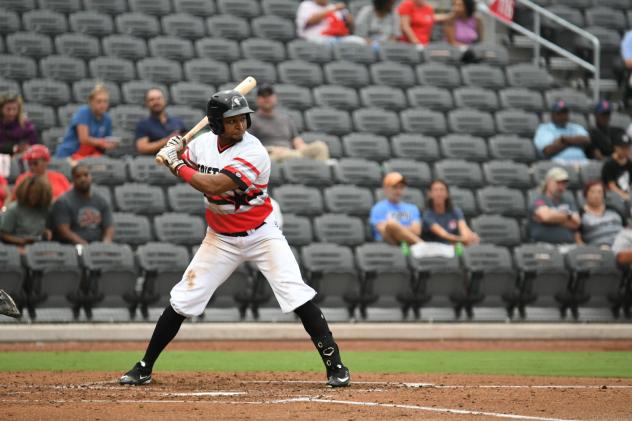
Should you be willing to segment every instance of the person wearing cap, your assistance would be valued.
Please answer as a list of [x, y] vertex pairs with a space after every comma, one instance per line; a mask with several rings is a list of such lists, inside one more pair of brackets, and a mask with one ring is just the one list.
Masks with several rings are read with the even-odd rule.
[[616, 193], [625, 201], [629, 201], [632, 181], [632, 163], [629, 156], [630, 152], [630, 146], [632, 143], [632, 138], [629, 134], [623, 133], [615, 138], [613, 142], [613, 152], [610, 158], [605, 161], [602, 167], [602, 180], [607, 189]]
[[586, 154], [590, 159], [601, 160], [608, 158], [612, 154], [613, 150], [612, 144], [614, 139], [622, 134], [625, 130], [610, 125], [610, 119], [612, 110], [612, 106], [610, 102], [606, 100], [601, 100], [595, 105], [594, 112], [595, 125], [589, 129], [590, 142], [585, 149]]
[[277, 108], [278, 99], [274, 89], [271, 85], [262, 85], [258, 90], [256, 99], [257, 111], [252, 117], [252, 123], [248, 131], [259, 139], [268, 151], [271, 160], [278, 162], [291, 158], [309, 158], [324, 161], [329, 160], [329, 151], [327, 145], [322, 141], [316, 140], [309, 143], [305, 142], [299, 135], [294, 123], [289, 115]]
[[65, 175], [60, 172], [49, 170], [48, 167], [51, 157], [48, 149], [45, 145], [36, 144], [27, 149], [23, 156], [23, 160], [27, 163], [29, 170], [19, 175], [16, 180], [12, 196], [13, 201], [16, 197], [16, 192], [19, 185], [26, 179], [32, 175], [41, 175], [46, 177], [52, 189], [53, 201], [55, 200], [71, 188], [71, 185]]
[[147, 90], [144, 100], [145, 106], [149, 111], [149, 116], [142, 119], [137, 123], [135, 131], [135, 137], [136, 149], [140, 155], [155, 155], [168, 141], [171, 137], [184, 134], [186, 129], [183, 121], [179, 117], [169, 116], [166, 112], [166, 102], [164, 93], [161, 88], [155, 87]]
[[584, 152], [584, 148], [588, 145], [590, 141], [588, 133], [581, 125], [575, 123], [569, 122], [569, 110], [565, 101], [561, 100], [556, 100], [551, 107], [551, 121], [549, 122], [540, 124], [535, 134], [534, 141], [535, 147], [543, 157], [556, 161], [562, 164], [582, 164], [587, 162], [587, 158]]
[[425, 228], [423, 237], [425, 241], [439, 242], [447, 244], [454, 244], [461, 243], [467, 246], [480, 243], [480, 239], [478, 235], [470, 229], [465, 220], [464, 214], [461, 209], [453, 205], [449, 192], [449, 188], [446, 182], [439, 179], [434, 179], [430, 185], [427, 194], [427, 199], [426, 208], [424, 212], [423, 224]]
[[570, 196], [565, 194], [569, 178], [568, 173], [563, 168], [553, 167], [547, 173], [541, 187], [541, 192], [533, 197], [529, 205], [529, 230], [531, 241], [558, 244], [571, 244], [576, 242], [575, 233], [580, 226], [581, 220], [574, 201]]
[[385, 198], [379, 202], [375, 203], [371, 210], [370, 217], [370, 223], [373, 229], [374, 237], [376, 241], [383, 241], [389, 244], [398, 245], [405, 243], [412, 245], [422, 242], [421, 235], [422, 224], [420, 211], [415, 204], [405, 202], [402, 200], [406, 185], [406, 181], [402, 174], [395, 172], [390, 172], [383, 178], [383, 190]]

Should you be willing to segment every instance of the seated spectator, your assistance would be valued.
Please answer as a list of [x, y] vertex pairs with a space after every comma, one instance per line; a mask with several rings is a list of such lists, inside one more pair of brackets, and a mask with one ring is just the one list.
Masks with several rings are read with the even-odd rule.
[[541, 188], [541, 193], [534, 196], [529, 206], [529, 229], [531, 241], [558, 244], [570, 244], [575, 242], [575, 233], [579, 228], [581, 221], [574, 202], [569, 200], [564, 194], [566, 190], [569, 178], [568, 174], [563, 168], [553, 167], [547, 173]]
[[329, 4], [329, 0], [303, 0], [298, 8], [296, 18], [297, 32], [298, 36], [307, 40], [322, 43], [348, 42], [365, 43], [364, 39], [358, 36], [350, 35], [353, 24], [353, 17], [349, 12], [345, 3]]
[[422, 242], [420, 237], [422, 226], [420, 211], [416, 205], [401, 201], [406, 187], [406, 180], [400, 173], [392, 172], [386, 175], [383, 180], [383, 189], [385, 198], [375, 204], [371, 210], [370, 217], [370, 222], [373, 228], [374, 237], [376, 241], [384, 241], [393, 245], [397, 245], [404, 243], [411, 245]]
[[632, 138], [628, 135], [624, 133], [614, 139], [613, 144], [613, 152], [610, 158], [605, 161], [602, 168], [602, 180], [607, 189], [616, 192], [624, 201], [629, 201], [632, 181], [632, 162], [630, 162], [630, 146], [632, 143]]
[[401, 36], [401, 31], [399, 15], [393, 11], [394, 0], [373, 0], [373, 5], [365, 5], [358, 13], [355, 28], [355, 34], [365, 39], [367, 43], [375, 49], [379, 49], [379, 44], [390, 41], [397, 41]]
[[452, 5], [452, 10], [449, 16], [443, 26], [443, 31], [446, 42], [454, 46], [464, 49], [473, 44], [481, 41], [483, 37], [483, 24], [481, 18], [476, 15], [476, 4], [475, 0], [453, 0]]
[[22, 96], [10, 92], [0, 96], [0, 154], [12, 155], [22, 153], [31, 145], [37, 143], [37, 133], [33, 123], [28, 120], [24, 114]]
[[583, 191], [585, 202], [581, 214], [581, 231], [576, 233], [576, 242], [579, 244], [586, 244], [598, 246], [606, 246], [611, 247], [617, 234], [623, 229], [623, 221], [621, 215], [617, 212], [606, 207], [604, 188], [601, 181], [592, 181], [586, 185]]
[[589, 129], [590, 142], [586, 148], [586, 155], [591, 159], [602, 160], [612, 155], [613, 149], [612, 144], [614, 139], [624, 133], [624, 130], [618, 127], [610, 126], [610, 120], [612, 108], [610, 101], [602, 100], [597, 103], [594, 110], [595, 126]]
[[252, 117], [252, 123], [248, 131], [259, 139], [269, 152], [271, 160], [279, 162], [289, 158], [302, 157], [325, 161], [329, 159], [329, 151], [327, 145], [322, 141], [315, 141], [307, 143], [299, 136], [293, 121], [289, 115], [277, 108], [277, 97], [272, 86], [268, 85], [262, 85], [257, 92], [257, 111]]
[[544, 157], [563, 164], [585, 164], [587, 160], [584, 149], [590, 142], [587, 131], [581, 126], [575, 123], [569, 122], [569, 110], [564, 100], [557, 100], [551, 107], [551, 122], [540, 124], [535, 134], [534, 142], [536, 148]]
[[116, 138], [112, 138], [112, 119], [107, 111], [109, 106], [109, 94], [105, 85], [97, 84], [90, 93], [88, 97], [88, 105], [80, 106], [71, 118], [68, 129], [62, 141], [58, 146], [55, 155], [59, 158], [71, 157], [75, 161], [91, 156], [101, 156], [104, 151], [116, 148], [119, 144]]
[[425, 228], [423, 237], [425, 241], [439, 242], [447, 244], [452, 244], [461, 243], [465, 245], [479, 244], [480, 240], [479, 236], [470, 229], [465, 220], [464, 215], [461, 209], [453, 205], [450, 198], [448, 185], [442, 180], [437, 179], [432, 182], [427, 193], [428, 197], [426, 207], [424, 211], [423, 223]]
[[624, 105], [627, 106], [628, 101], [632, 94], [632, 30], [628, 30], [625, 34], [621, 42], [621, 56], [623, 60], [624, 66], [624, 78], [623, 82], [624, 86]]
[[627, 266], [632, 265], [632, 228], [625, 228], [619, 232], [615, 238], [614, 242], [612, 246], [612, 250], [615, 254], [617, 263], [622, 266]]
[[[8, 183], [5, 177], [4, 177], [0, 175], [0, 212], [2, 212], [4, 205], [5, 202], [9, 194], [8, 187]], [[0, 216], [0, 221], [1, 219], [1, 214]]]
[[26, 179], [32, 175], [38, 175], [45, 176], [52, 189], [52, 194], [53, 200], [55, 200], [70, 189], [71, 185], [65, 175], [57, 171], [49, 170], [48, 167], [50, 160], [50, 152], [46, 146], [37, 144], [30, 147], [23, 155], [23, 160], [26, 161], [29, 169], [18, 176], [16, 180], [12, 199], [15, 199], [18, 186]]
[[406, 42], [414, 44], [422, 48], [430, 42], [434, 23], [443, 23], [448, 19], [448, 15], [443, 14], [435, 15], [432, 5], [426, 0], [403, 0], [400, 4], [397, 10], [400, 17], [400, 24], [402, 36], [400, 38], [401, 42]]
[[149, 109], [150, 115], [137, 123], [135, 134], [136, 148], [139, 154], [150, 155], [154, 155], [164, 146], [171, 137], [184, 134], [185, 130], [184, 122], [180, 118], [168, 116], [165, 110], [166, 106], [166, 102], [164, 94], [160, 88], [152, 88], [147, 91], [145, 95], [145, 106]]
[[92, 178], [88, 168], [84, 165], [79, 164], [72, 169], [73, 184], [74, 188], [62, 196], [54, 205], [52, 211], [52, 225], [54, 230], [55, 238], [62, 242], [74, 244], [85, 244], [96, 241], [111, 242], [114, 232], [112, 214], [109, 203], [96, 192], [91, 191]]
[[0, 238], [7, 243], [17, 245], [23, 251], [22, 247], [40, 240], [51, 240], [51, 232], [45, 228], [52, 199], [52, 189], [46, 178], [40, 175], [29, 175], [16, 189], [17, 200], [9, 205], [3, 216], [0, 226]]

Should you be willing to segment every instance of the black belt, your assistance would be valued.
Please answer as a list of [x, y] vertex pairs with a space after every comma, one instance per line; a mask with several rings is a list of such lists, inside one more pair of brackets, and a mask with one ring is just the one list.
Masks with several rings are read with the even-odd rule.
[[258, 229], [264, 225], [265, 221], [258, 226], [250, 230], [246, 231], [239, 232], [225, 233], [217, 232], [218, 235], [228, 236], [231, 237], [245, 237], [249, 235], [254, 231]]

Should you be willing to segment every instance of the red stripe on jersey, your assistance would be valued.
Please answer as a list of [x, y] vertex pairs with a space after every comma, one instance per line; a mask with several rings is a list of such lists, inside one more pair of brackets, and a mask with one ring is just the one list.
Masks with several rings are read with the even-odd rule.
[[237, 161], [242, 163], [248, 167], [253, 171], [254, 171], [257, 176], [261, 175], [260, 174], [260, 171], [253, 165], [247, 161], [242, 158], [238, 157], [233, 158]]
[[263, 205], [254, 206], [249, 210], [245, 212], [234, 214], [216, 214], [207, 209], [206, 212], [206, 222], [213, 231], [220, 233], [230, 233], [241, 232], [256, 228], [262, 224], [272, 211], [271, 200], [267, 197]]
[[243, 183], [247, 185], [246, 186], [250, 187], [253, 183], [244, 173], [231, 166], [227, 166], [222, 169], [236, 175], [239, 179], [243, 181]]
[[268, 184], [252, 184], [256, 187], [261, 189], [263, 188], [267, 188]]

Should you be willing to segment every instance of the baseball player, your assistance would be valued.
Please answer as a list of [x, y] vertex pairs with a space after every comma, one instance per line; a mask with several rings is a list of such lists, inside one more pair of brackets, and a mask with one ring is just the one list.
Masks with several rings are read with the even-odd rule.
[[4, 290], [0, 289], [0, 315], [4, 315], [15, 318], [20, 318], [21, 314], [11, 296], [7, 293]]
[[329, 387], [347, 387], [350, 382], [350, 371], [343, 365], [338, 348], [322, 312], [312, 301], [315, 291], [303, 282], [298, 265], [287, 242], [277, 225], [267, 191], [271, 163], [267, 152], [258, 139], [245, 130], [251, 125], [251, 110], [245, 98], [237, 91], [229, 90], [213, 94], [207, 106], [207, 115], [211, 131], [197, 137], [185, 147], [180, 136], [172, 137], [158, 154], [175, 174], [205, 195], [207, 232], [201, 245], [179, 282], [171, 290], [170, 303], [159, 318], [143, 359], [119, 379], [121, 384], [136, 385], [150, 383], [153, 365], [161, 352], [177, 333], [184, 319], [201, 315], [214, 292], [242, 262], [252, 261], [266, 277], [283, 312], [296, 312], [316, 347], [325, 365]]

